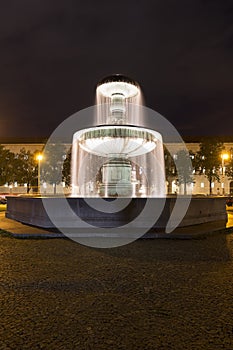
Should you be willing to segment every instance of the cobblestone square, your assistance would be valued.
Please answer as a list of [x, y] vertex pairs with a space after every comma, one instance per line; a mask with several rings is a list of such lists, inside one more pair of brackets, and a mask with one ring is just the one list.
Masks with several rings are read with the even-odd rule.
[[179, 350], [188, 349], [233, 349], [233, 278], [233, 234], [230, 235], [217, 235], [206, 239], [192, 240], [139, 240], [129, 245], [113, 249], [98, 250], [82, 246], [66, 239], [49, 239], [45, 240], [27, 239], [17, 239], [0, 236], [0, 299], [1, 305], [0, 350], [47, 349], [92, 349], [149, 349]]

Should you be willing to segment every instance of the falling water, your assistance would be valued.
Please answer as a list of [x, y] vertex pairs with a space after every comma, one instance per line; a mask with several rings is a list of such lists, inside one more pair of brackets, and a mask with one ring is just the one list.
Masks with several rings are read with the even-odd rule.
[[72, 168], [72, 195], [86, 197], [98, 196], [105, 197], [163, 197], [165, 194], [165, 175], [162, 137], [158, 132], [142, 127], [143, 121], [142, 108], [138, 108], [142, 103], [142, 93], [138, 84], [131, 79], [120, 75], [116, 75], [103, 79], [98, 85], [96, 91], [96, 100], [97, 106], [95, 119], [96, 121], [95, 126], [84, 130], [80, 130], [75, 133], [73, 137]]
[[[125, 124], [136, 125], [142, 125], [143, 117], [140, 113], [140, 108], [137, 106], [143, 106], [144, 102], [143, 94], [139, 85], [135, 84], [135, 93], [132, 97], [128, 97], [126, 92], [125, 105], [125, 109], [126, 109], [125, 113], [126, 117]], [[105, 85], [116, 83], [117, 85], [117, 81], [111, 83], [111, 77], [107, 77], [101, 81], [98, 85], [96, 89], [96, 98], [97, 112], [95, 117], [96, 125], [101, 125], [108, 124], [108, 119], [109, 111], [111, 108], [112, 101], [111, 96], [105, 96], [101, 90], [102, 81]], [[122, 79], [122, 75], [116, 75], [116, 78]], [[125, 86], [130, 85], [127, 82], [128, 78], [125, 81]], [[124, 76], [123, 81], [124, 83]], [[103, 82], [108, 81], [105, 83]]]

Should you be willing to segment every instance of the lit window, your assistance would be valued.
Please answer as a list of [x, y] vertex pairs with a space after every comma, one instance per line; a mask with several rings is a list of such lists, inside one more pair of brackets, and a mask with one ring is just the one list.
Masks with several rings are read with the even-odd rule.
[[214, 183], [212, 181], [211, 186], [211, 188], [214, 188]]
[[201, 182], [200, 187], [203, 188], [205, 187], [203, 182]]

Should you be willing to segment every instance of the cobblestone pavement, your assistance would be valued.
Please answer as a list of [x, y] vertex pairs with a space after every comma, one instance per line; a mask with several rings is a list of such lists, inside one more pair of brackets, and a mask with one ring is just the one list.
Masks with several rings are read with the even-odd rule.
[[0, 236], [0, 310], [1, 314], [0, 343], [0, 350], [47, 349], [81, 349], [89, 350], [114, 349], [144, 350], [160, 349], [168, 350], [233, 349], [233, 235], [218, 235], [201, 240], [139, 240], [127, 246], [108, 250], [100, 250], [88, 248], [64, 239], [42, 240], [23, 240]]

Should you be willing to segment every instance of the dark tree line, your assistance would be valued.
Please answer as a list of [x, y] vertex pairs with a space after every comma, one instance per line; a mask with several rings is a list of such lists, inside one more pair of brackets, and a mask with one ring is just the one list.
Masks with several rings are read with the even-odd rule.
[[36, 161], [36, 152], [32, 153], [30, 151], [26, 151], [25, 148], [22, 148], [19, 153], [14, 153], [0, 145], [0, 186], [4, 185], [7, 183], [8, 185], [13, 184], [16, 182], [20, 185], [27, 184], [27, 194], [30, 191], [32, 186], [36, 186], [37, 184], [38, 165]]
[[[183, 151], [178, 152], [176, 155], [176, 165], [172, 156], [165, 150], [165, 163], [166, 177], [170, 187], [172, 180], [177, 179], [177, 182], [184, 185], [184, 193], [186, 193], [186, 186], [194, 181], [188, 163], [184, 160], [188, 157], [191, 159], [193, 168], [193, 173], [197, 175], [204, 175], [208, 179], [209, 185], [209, 194], [212, 195], [212, 183], [215, 181], [220, 181], [220, 176], [222, 173], [222, 156], [225, 151], [223, 143], [216, 140], [210, 139], [204, 139], [199, 145], [199, 151], [195, 153], [191, 151], [187, 152]], [[226, 169], [225, 174], [229, 179], [233, 179], [233, 149], [232, 149], [227, 153], [229, 158], [226, 163]], [[176, 167], [177, 164], [179, 167], [179, 173], [178, 175]]]
[[[29, 193], [32, 188], [38, 189], [38, 161], [37, 156], [40, 152], [36, 151], [34, 152], [28, 151], [23, 148], [17, 153], [14, 153], [0, 145], [0, 186], [4, 186], [6, 184], [10, 185], [16, 183], [19, 185], [27, 184], [27, 193]], [[67, 168], [70, 166], [70, 151], [66, 156], [66, 150], [64, 145], [48, 145], [43, 153], [43, 160], [41, 161], [42, 167], [40, 178], [41, 182], [46, 182], [54, 186], [54, 192], [55, 194], [57, 185], [63, 181], [68, 185], [70, 185], [70, 169]]]

